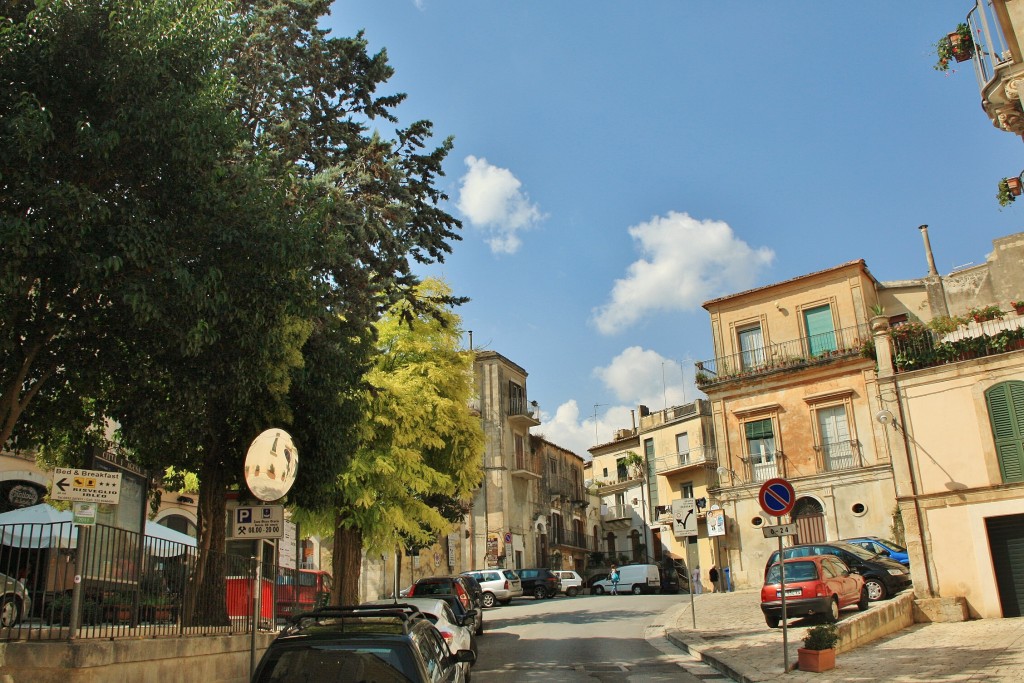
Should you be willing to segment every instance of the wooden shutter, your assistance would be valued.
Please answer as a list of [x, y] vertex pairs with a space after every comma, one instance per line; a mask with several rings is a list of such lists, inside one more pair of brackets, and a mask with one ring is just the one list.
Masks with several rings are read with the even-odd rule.
[[1012, 381], [995, 385], [986, 392], [986, 398], [1001, 475], [1004, 482], [1024, 482], [1024, 382]]

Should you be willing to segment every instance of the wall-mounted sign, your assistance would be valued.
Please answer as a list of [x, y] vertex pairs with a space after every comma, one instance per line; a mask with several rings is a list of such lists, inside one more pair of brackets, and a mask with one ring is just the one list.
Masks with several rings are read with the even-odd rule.
[[29, 507], [38, 504], [40, 497], [38, 489], [34, 486], [23, 484], [17, 484], [8, 491], [8, 501], [12, 507], [17, 508]]
[[708, 532], [709, 537], [722, 536], [726, 534], [725, 521], [725, 517], [724, 510], [720, 509], [708, 510], [706, 517]]

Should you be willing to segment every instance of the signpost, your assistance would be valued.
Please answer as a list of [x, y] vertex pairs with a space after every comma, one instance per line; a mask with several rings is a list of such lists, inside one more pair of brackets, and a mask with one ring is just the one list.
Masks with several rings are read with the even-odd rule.
[[773, 478], [764, 482], [759, 491], [758, 500], [763, 511], [768, 514], [776, 516], [777, 525], [773, 527], [765, 527], [763, 531], [765, 538], [778, 537], [778, 560], [780, 567], [780, 588], [783, 634], [783, 646], [784, 672], [788, 672], [788, 631], [786, 601], [785, 568], [783, 549], [783, 537], [796, 534], [796, 524], [782, 524], [781, 517], [790, 513], [795, 505], [795, 492], [791, 484], [783, 478]]
[[280, 505], [267, 505], [263, 506], [239, 506], [232, 511], [231, 535], [235, 539], [273, 539], [282, 538], [284, 531], [284, 508]]
[[119, 502], [122, 473], [116, 472], [70, 468], [54, 468], [53, 483], [51, 491], [51, 498], [55, 500], [116, 504]]
[[698, 536], [696, 504], [694, 498], [684, 498], [672, 500], [672, 509], [674, 521], [674, 532], [677, 537]]

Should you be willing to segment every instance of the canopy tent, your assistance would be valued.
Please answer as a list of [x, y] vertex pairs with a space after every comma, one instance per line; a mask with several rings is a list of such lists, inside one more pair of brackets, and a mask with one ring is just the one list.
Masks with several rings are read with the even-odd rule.
[[[44, 503], [0, 514], [0, 544], [22, 548], [48, 548], [52, 547], [73, 548], [77, 545], [77, 535], [73, 529], [71, 511], [60, 511]], [[183, 546], [196, 547], [196, 539], [151, 521], [147, 520], [145, 525], [146, 547], [150, 554], [165, 557], [182, 554]]]

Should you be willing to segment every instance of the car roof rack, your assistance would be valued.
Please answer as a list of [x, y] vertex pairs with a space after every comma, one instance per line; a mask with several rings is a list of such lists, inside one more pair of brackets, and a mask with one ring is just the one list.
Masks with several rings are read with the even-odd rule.
[[294, 633], [308, 626], [330, 620], [332, 625], [340, 625], [343, 631], [347, 624], [368, 618], [383, 619], [391, 618], [395, 624], [401, 624], [403, 632], [408, 633], [415, 622], [426, 619], [425, 615], [414, 605], [398, 603], [383, 605], [354, 605], [321, 607], [295, 615], [291, 618], [286, 633]]

